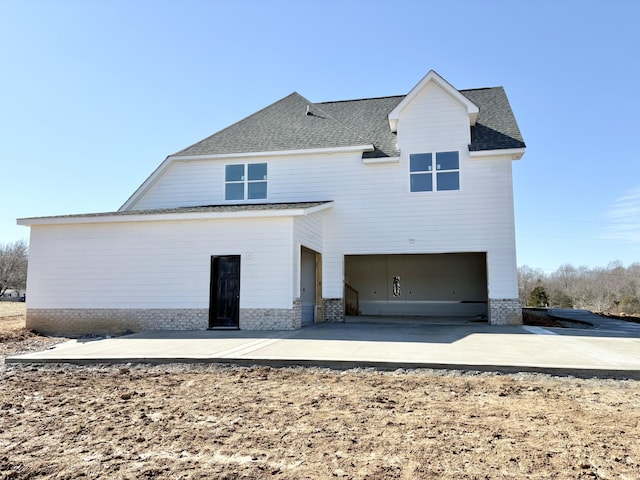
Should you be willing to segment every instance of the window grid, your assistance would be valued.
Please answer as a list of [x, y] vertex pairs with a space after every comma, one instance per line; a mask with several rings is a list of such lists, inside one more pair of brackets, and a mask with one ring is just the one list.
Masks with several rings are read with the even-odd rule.
[[267, 163], [261, 163], [259, 164], [231, 164], [225, 166], [225, 201], [238, 200], [267, 199]]
[[425, 153], [410, 154], [410, 192], [451, 191], [460, 189], [459, 178], [460, 169], [459, 166], [459, 155], [457, 151], [451, 151], [447, 152]]

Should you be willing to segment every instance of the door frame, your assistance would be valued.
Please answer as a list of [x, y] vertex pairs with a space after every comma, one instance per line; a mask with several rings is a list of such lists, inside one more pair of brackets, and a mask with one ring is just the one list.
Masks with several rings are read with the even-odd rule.
[[[240, 295], [241, 255], [212, 255], [210, 261], [210, 286], [209, 290], [210, 294], [208, 329], [239, 329]], [[238, 285], [237, 290], [235, 314], [231, 325], [223, 325], [219, 323], [218, 308], [218, 285], [220, 278], [219, 262], [224, 258], [231, 258], [237, 260], [238, 268], [238, 275], [237, 279]]]
[[300, 293], [300, 301], [302, 304], [302, 275], [303, 277], [302, 266], [303, 262], [302, 260], [303, 250], [315, 256], [315, 303], [313, 323], [317, 323], [323, 321], [322, 282], [322, 254], [310, 248], [300, 244], [300, 269], [299, 273]]

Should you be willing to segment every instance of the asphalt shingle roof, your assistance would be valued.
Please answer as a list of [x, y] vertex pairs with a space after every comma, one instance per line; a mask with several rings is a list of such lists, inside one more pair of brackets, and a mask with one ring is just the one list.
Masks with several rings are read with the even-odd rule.
[[471, 143], [469, 147], [470, 151], [476, 151], [500, 149], [523, 148], [525, 144], [514, 115], [503, 87], [488, 88], [459, 91], [466, 97], [479, 107], [479, 115], [475, 126], [471, 127]]
[[[175, 155], [195, 155], [279, 151], [335, 147], [342, 147], [371, 144], [373, 139], [367, 139], [358, 132], [342, 124], [319, 107], [295, 92], [238, 122], [179, 152]], [[307, 107], [310, 107], [310, 114], [307, 114]]]
[[389, 97], [331, 102], [324, 102], [317, 105], [344, 124], [349, 126], [358, 131], [367, 132], [375, 148], [374, 152], [365, 152], [363, 157], [374, 157], [397, 156], [399, 153], [396, 146], [397, 140], [396, 134], [391, 131], [388, 120], [388, 115], [402, 100], [404, 96]]
[[[389, 128], [388, 115], [405, 97], [398, 96], [316, 103], [310, 101], [295, 92], [286, 97], [189, 147], [173, 154], [183, 156], [296, 150], [367, 145], [373, 145], [376, 150], [364, 153], [363, 157], [384, 157], [397, 156], [396, 135]], [[472, 151], [519, 148], [525, 145], [503, 87], [459, 91], [480, 108], [476, 124], [471, 130], [472, 141], [468, 148]]]

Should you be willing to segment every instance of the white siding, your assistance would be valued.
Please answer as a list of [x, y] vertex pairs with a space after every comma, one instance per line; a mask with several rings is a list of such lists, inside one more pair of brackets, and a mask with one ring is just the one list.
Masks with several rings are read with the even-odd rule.
[[[145, 209], [206, 205], [223, 202], [224, 192], [224, 162], [200, 161], [191, 161], [187, 162], [174, 162], [132, 208], [138, 210]], [[227, 162], [231, 163], [241, 163], [239, 162]]]
[[300, 292], [301, 248], [302, 246], [322, 254], [322, 240], [323, 232], [322, 228], [323, 222], [323, 212], [318, 212], [314, 214], [296, 217], [293, 220], [293, 231], [294, 257], [293, 270], [293, 295], [295, 299], [301, 296]]
[[306, 247], [317, 252], [322, 252], [322, 238], [323, 212], [318, 212], [314, 214], [294, 217], [294, 239], [295, 245]]
[[[323, 253], [323, 298], [338, 298], [343, 296], [343, 255], [359, 254], [487, 252], [489, 298], [517, 298], [511, 160], [489, 158], [471, 159], [467, 150], [470, 140], [468, 115], [464, 107], [434, 83], [429, 83], [401, 113], [398, 124], [398, 144], [402, 153], [399, 163], [364, 164], [359, 153], [300, 155], [178, 162], [171, 166], [135, 205], [135, 209], [224, 203], [224, 164], [230, 163], [268, 162], [268, 202], [289, 202], [333, 200], [334, 206], [322, 214], [293, 220], [293, 226], [266, 221], [264, 232], [255, 226], [258, 220], [239, 221], [230, 229], [225, 221], [197, 225], [171, 224], [142, 228], [146, 235], [138, 242], [128, 226], [122, 227], [128, 243], [114, 266], [109, 258], [110, 246], [119, 240], [91, 239], [91, 248], [83, 246], [78, 254], [92, 256], [95, 251], [105, 251], [103, 260], [92, 259], [86, 268], [78, 266], [78, 280], [55, 288], [56, 295], [62, 295], [66, 306], [79, 288], [99, 288], [101, 284], [90, 279], [104, 266], [113, 279], [117, 295], [111, 294], [109, 298], [122, 297], [127, 304], [135, 304], [139, 293], [144, 290], [147, 304], [194, 302], [203, 307], [208, 299], [208, 263], [200, 258], [216, 253], [214, 246], [224, 253], [255, 250], [254, 267], [242, 258], [244, 292], [251, 291], [251, 297], [242, 296], [243, 306], [281, 306], [299, 293], [299, 245], [304, 245]], [[452, 150], [460, 151], [460, 191], [409, 193], [409, 154]], [[50, 284], [55, 267], [65, 260], [56, 259], [58, 252], [73, 256], [76, 245], [66, 248], [53, 229], [51, 240], [55, 256], [41, 259], [56, 264], [43, 269], [47, 275], [32, 281]], [[120, 273], [127, 269], [129, 255], [135, 260], [130, 279]], [[148, 268], [145, 258], [155, 266], [150, 272], [140, 273], [136, 261]], [[286, 296], [279, 290], [281, 278], [290, 278]], [[180, 292], [174, 298], [157, 288], [159, 280], [167, 290]], [[189, 252], [175, 253], [175, 244], [183, 244]], [[40, 247], [38, 228], [34, 227], [36, 243], [36, 255]], [[287, 271], [282, 271], [286, 249], [289, 253]], [[88, 298], [101, 299], [100, 292], [92, 291]], [[86, 227], [93, 235], [103, 227]], [[37, 285], [38, 295], [45, 293], [45, 285]], [[46, 303], [56, 302], [54, 296], [48, 294]], [[171, 263], [186, 260], [189, 267]], [[273, 255], [273, 260], [260, 259], [268, 253]], [[89, 276], [87, 282], [80, 280], [80, 274]]]
[[401, 148], [405, 148], [413, 144], [429, 145], [436, 148], [447, 147], [454, 145], [468, 145], [470, 141], [469, 116], [465, 107], [434, 83], [428, 83], [417, 95], [410, 104], [405, 107], [401, 113], [398, 125], [398, 143]]
[[291, 273], [292, 269], [291, 242], [292, 222], [290, 218], [276, 219], [254, 219], [249, 222], [236, 220], [125, 223], [54, 226], [32, 226], [28, 283], [28, 308], [209, 308], [210, 260], [212, 255], [241, 255], [241, 308], [291, 308]]

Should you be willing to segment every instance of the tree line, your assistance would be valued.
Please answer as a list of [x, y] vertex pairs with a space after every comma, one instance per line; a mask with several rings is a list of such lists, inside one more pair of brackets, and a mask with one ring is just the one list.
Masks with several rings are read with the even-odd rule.
[[28, 246], [26, 241], [22, 240], [12, 243], [4, 244], [0, 244], [0, 297], [1, 299], [7, 290], [16, 290], [18, 291], [26, 289], [28, 254]]
[[601, 312], [636, 314], [640, 313], [640, 263], [636, 262], [626, 267], [620, 261], [610, 263], [605, 267], [590, 268], [585, 266], [575, 267], [570, 264], [564, 264], [552, 273], [546, 274], [543, 270], [529, 267], [525, 265], [518, 268], [519, 296], [523, 306], [545, 306], [561, 308], [575, 308]]
[[[518, 268], [519, 297], [523, 306], [569, 308], [576, 308], [602, 312], [640, 314], [640, 262], [636, 262], [626, 267], [617, 260], [604, 267], [589, 268], [585, 266], [575, 267], [570, 264], [564, 264], [555, 271], [549, 274], [538, 268], [532, 268], [526, 265]], [[27, 241], [21, 240], [13, 243], [0, 244], [0, 299], [7, 290], [22, 290], [26, 289], [28, 253]]]

